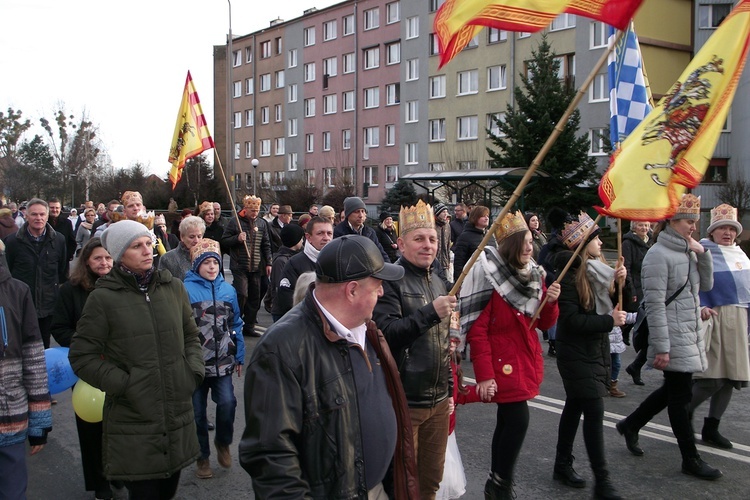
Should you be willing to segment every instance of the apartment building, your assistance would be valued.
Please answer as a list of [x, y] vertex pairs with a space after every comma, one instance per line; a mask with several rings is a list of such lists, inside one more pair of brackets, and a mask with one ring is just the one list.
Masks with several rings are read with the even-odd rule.
[[[496, 129], [491, 118], [502, 117], [508, 104], [513, 104], [513, 93], [541, 35], [485, 29], [450, 63], [438, 70], [438, 45], [433, 30], [434, 15], [443, 0], [347, 0], [324, 9], [310, 9], [297, 19], [272, 21], [267, 28], [231, 40], [231, 86], [227, 64], [228, 45], [215, 46], [215, 139], [219, 150], [234, 161], [234, 184], [239, 193], [252, 192], [254, 179], [258, 188], [283, 189], [284, 179], [300, 178], [324, 191], [346, 179], [371, 207], [378, 204], [386, 192], [403, 174], [447, 170], [471, 170], [492, 168], [485, 148], [493, 146], [485, 129]], [[650, 84], [657, 99], [667, 91], [714, 28], [722, 13], [734, 4], [725, 0], [647, 0], [634, 19]], [[579, 86], [606, 48], [607, 27], [589, 19], [562, 14], [544, 31], [560, 61], [560, 78], [568, 85]], [[581, 134], [588, 134], [591, 145], [590, 153], [604, 171], [608, 160], [600, 135], [610, 123], [606, 66], [600, 70], [581, 105]], [[729, 167], [749, 162], [750, 146], [730, 138], [731, 126], [739, 127], [750, 115], [750, 103], [739, 90], [732, 115], [712, 163], [711, 178], [719, 183], [731, 178]], [[701, 186], [710, 200], [716, 188]], [[252, 159], [259, 160], [256, 173], [252, 167]]]

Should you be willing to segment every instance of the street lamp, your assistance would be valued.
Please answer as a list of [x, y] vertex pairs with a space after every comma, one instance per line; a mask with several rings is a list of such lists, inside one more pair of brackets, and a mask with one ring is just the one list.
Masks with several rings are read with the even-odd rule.
[[75, 179], [77, 176], [77, 174], [71, 173], [68, 175], [72, 178], [71, 183], [71, 208], [75, 208], [74, 197], [75, 183]]
[[256, 194], [256, 176], [257, 168], [259, 164], [259, 160], [255, 158], [251, 160], [251, 164], [253, 168], [253, 196], [257, 195]]

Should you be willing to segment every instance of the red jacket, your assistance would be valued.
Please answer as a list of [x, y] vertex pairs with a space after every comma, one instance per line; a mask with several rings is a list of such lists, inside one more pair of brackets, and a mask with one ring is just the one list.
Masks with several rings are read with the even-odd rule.
[[[465, 385], [467, 392], [464, 394], [459, 391], [459, 383], [457, 373], [457, 366], [451, 358], [451, 367], [453, 379], [453, 396], [455, 405], [472, 403], [481, 401], [476, 391], [476, 385]], [[449, 435], [454, 431], [456, 423], [456, 408], [450, 415]]]
[[490, 301], [472, 326], [467, 337], [469, 343], [476, 380], [480, 382], [495, 378], [498, 388], [497, 393], [491, 402], [502, 403], [525, 401], [538, 395], [543, 376], [543, 363], [542, 350], [536, 328], [544, 330], [555, 324], [559, 313], [557, 302], [545, 305], [534, 329], [529, 330], [530, 318], [509, 305], [497, 292], [493, 292]]

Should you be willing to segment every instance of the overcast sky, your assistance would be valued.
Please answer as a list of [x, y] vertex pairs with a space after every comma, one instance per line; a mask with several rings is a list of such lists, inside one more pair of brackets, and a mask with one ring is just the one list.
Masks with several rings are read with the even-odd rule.
[[[124, 3], [101, 0], [0, 0], [0, 69], [0, 109], [4, 114], [9, 107], [20, 111], [37, 126], [42, 115], [51, 119], [55, 111], [62, 104], [67, 113], [79, 118], [84, 111], [99, 129], [101, 137], [115, 167], [128, 167], [138, 161], [152, 172], [164, 177], [169, 169], [168, 154], [187, 71], [190, 70], [212, 133], [215, 128], [213, 124], [213, 71], [212, 46], [226, 44], [229, 20], [228, 1], [217, 0], [130, 0]], [[301, 16], [304, 10], [313, 7], [322, 8], [335, 4], [341, 0], [233, 0], [232, 5], [232, 32], [236, 37], [267, 27], [273, 18], [288, 20]], [[44, 131], [35, 127], [25, 138]]]

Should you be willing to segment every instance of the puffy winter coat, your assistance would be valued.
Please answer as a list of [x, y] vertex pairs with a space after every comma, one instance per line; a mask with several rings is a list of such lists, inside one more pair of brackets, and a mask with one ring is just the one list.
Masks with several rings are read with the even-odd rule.
[[[237, 226], [237, 219], [231, 219], [224, 231], [220, 244], [230, 252], [230, 269], [234, 272], [244, 271], [249, 272], [258, 272], [262, 270], [261, 265], [270, 266], [272, 262], [271, 248], [268, 222], [263, 218], [249, 219], [245, 214], [245, 209], [238, 214], [241, 228]], [[238, 236], [241, 231], [246, 233], [246, 242], [240, 242]], [[249, 249], [250, 258], [247, 257]]]
[[[530, 318], [511, 306], [494, 290], [489, 302], [472, 326], [467, 335], [477, 382], [495, 379], [498, 389], [492, 402], [503, 403], [525, 401], [538, 395], [543, 376], [544, 361], [542, 355], [542, 350], [536, 329], [530, 329]], [[535, 327], [545, 331], [554, 324], [558, 316], [558, 306], [556, 302], [546, 304]]]
[[638, 301], [642, 300], [643, 296], [642, 283], [642, 263], [645, 256], [653, 241], [651, 238], [648, 243], [643, 241], [639, 236], [632, 232], [628, 232], [623, 236], [622, 247], [622, 254], [624, 258], [624, 263], [627, 270], [627, 274], [630, 278], [636, 293]]
[[98, 280], [94, 291], [89, 295], [70, 347], [69, 358], [74, 371], [81, 379], [105, 392], [103, 427], [103, 459], [105, 476], [111, 480], [135, 481], [166, 478], [193, 462], [200, 455], [192, 403], [192, 394], [203, 380], [205, 372], [198, 332], [186, 291], [182, 283], [165, 271], [155, 271], [146, 291], [141, 291], [134, 277], [115, 267], [108, 275]]
[[47, 223], [46, 232], [41, 242], [37, 243], [32, 240], [27, 230], [28, 222], [24, 224], [15, 234], [10, 235], [5, 239], [8, 268], [13, 277], [29, 285], [38, 317], [42, 319], [53, 314], [60, 284], [67, 280], [68, 262], [65, 237], [57, 232]]
[[236, 364], [244, 365], [245, 346], [242, 331], [243, 323], [240, 313], [236, 291], [219, 274], [214, 281], [210, 281], [191, 270], [186, 275], [184, 282], [193, 311], [196, 323], [200, 331], [199, 335], [207, 377], [232, 375]]
[[[642, 280], [649, 330], [649, 343], [648, 356], [651, 363], [657, 353], [669, 353], [669, 363], [664, 370], [680, 372], [703, 372], [707, 367], [707, 363], [701, 326], [699, 291], [709, 291], [713, 286], [713, 264], [710, 250], [697, 255], [689, 249], [687, 240], [681, 236], [668, 225], [658, 236], [657, 241], [647, 253], [642, 266]], [[665, 301], [687, 282], [687, 285], [669, 305], [665, 307]]]

